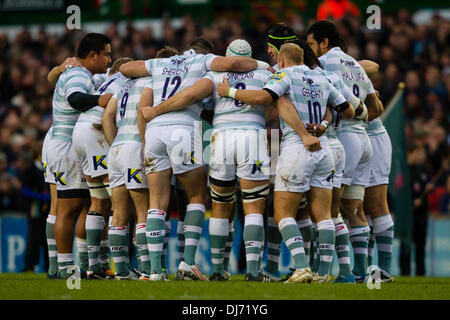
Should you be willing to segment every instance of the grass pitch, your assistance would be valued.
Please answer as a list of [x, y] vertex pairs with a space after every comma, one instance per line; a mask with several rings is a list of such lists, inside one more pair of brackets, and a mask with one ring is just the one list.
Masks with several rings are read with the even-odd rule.
[[345, 300], [407, 300], [411, 299], [428, 300], [450, 300], [450, 278], [397, 277], [394, 283], [381, 284], [381, 289], [369, 290], [365, 284], [298, 284], [245, 282], [242, 275], [233, 276], [231, 281], [225, 282], [175, 281], [166, 282], [95, 280], [81, 280], [81, 288], [69, 290], [65, 280], [48, 280], [45, 274], [24, 273], [26, 274], [0, 274], [0, 300], [31, 300], [100, 300], [104, 299], [123, 300], [312, 300], [328, 300], [332, 299]]

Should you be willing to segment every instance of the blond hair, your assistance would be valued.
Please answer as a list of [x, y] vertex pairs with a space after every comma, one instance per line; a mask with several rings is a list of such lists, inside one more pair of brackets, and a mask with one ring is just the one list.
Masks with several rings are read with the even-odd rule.
[[121, 57], [123, 58], [119, 58], [114, 61], [109, 71], [109, 75], [111, 75], [119, 71], [120, 66], [128, 62], [133, 61], [133, 59], [128, 57]]
[[285, 43], [280, 47], [279, 56], [284, 58], [289, 61], [298, 65], [303, 63], [303, 49], [301, 48], [297, 45], [293, 43]]

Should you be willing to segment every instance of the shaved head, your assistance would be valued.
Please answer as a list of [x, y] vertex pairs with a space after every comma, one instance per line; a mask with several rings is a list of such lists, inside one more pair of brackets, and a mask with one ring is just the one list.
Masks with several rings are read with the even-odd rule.
[[297, 45], [293, 43], [286, 43], [281, 46], [279, 53], [279, 58], [282, 58], [296, 65], [302, 64], [303, 62], [303, 50]]

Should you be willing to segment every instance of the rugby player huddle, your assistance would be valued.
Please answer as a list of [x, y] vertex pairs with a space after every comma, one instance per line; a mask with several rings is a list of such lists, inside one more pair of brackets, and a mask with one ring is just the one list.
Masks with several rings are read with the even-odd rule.
[[[329, 281], [334, 251], [338, 256], [339, 274], [333, 282], [351, 283], [368, 281], [367, 267], [372, 264], [373, 248], [376, 241], [381, 282], [393, 281], [391, 270], [393, 223], [387, 204], [387, 188], [391, 157], [391, 143], [379, 116], [384, 109], [369, 78], [378, 71], [378, 65], [370, 61], [357, 61], [346, 53], [345, 45], [332, 22], [319, 21], [308, 28], [306, 41], [298, 39], [294, 31], [283, 23], [271, 27], [267, 38], [268, 52], [275, 66], [251, 58], [251, 46], [243, 39], [234, 40], [227, 48], [226, 57], [214, 56], [212, 43], [203, 38], [195, 38], [186, 52], [180, 54], [170, 46], [160, 50], [155, 58], [143, 62], [119, 57], [106, 72], [111, 62], [110, 40], [102, 34], [88, 34], [80, 42], [76, 58], [70, 58], [50, 72], [47, 80], [56, 85], [53, 97], [53, 123], [44, 143], [43, 156], [47, 182], [51, 183], [52, 208], [47, 220], [47, 233], [50, 262], [48, 278], [67, 278], [74, 273], [73, 241], [75, 233], [81, 269], [88, 279], [168, 280], [166, 256], [170, 225], [168, 211], [171, 195], [176, 197], [180, 212], [177, 230], [179, 261], [176, 280], [208, 280], [194, 260], [204, 223], [208, 188], [212, 202], [209, 230], [212, 270], [209, 281], [229, 280], [228, 261], [234, 234], [233, 222], [236, 192], [240, 193], [245, 220], [243, 231], [247, 271], [245, 281], [272, 281], [325, 283]], [[269, 145], [265, 128], [265, 114], [273, 107], [279, 113], [282, 137], [276, 170], [270, 171]], [[208, 174], [203, 159], [201, 117], [214, 110], [210, 142]], [[296, 268], [282, 280], [279, 270], [280, 249], [283, 239], [292, 256]], [[135, 245], [139, 266], [137, 270], [130, 266], [128, 246], [131, 236]], [[264, 267], [262, 260], [266, 238], [268, 245], [268, 261]], [[109, 270], [109, 252], [114, 260], [115, 274]], [[264, 223], [265, 208], [269, 213], [266, 233]], [[350, 244], [354, 254], [354, 267], [350, 261]], [[131, 216], [136, 223], [129, 227]]]

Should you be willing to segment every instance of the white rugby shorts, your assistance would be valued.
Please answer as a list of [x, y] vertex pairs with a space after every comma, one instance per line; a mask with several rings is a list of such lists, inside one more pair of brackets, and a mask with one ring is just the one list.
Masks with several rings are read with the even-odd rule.
[[276, 172], [274, 191], [285, 191], [301, 193], [307, 192], [311, 187], [315, 187], [329, 189], [333, 188], [332, 180], [334, 175], [334, 162], [332, 153], [327, 143], [321, 143], [322, 149], [318, 151], [312, 152], [307, 150], [302, 142], [294, 141], [282, 141], [281, 146], [281, 153], [278, 160]]
[[342, 184], [347, 185], [361, 185], [366, 187], [369, 183], [372, 154], [372, 149], [369, 137], [366, 133], [341, 132], [338, 137], [338, 138], [345, 150], [345, 165], [342, 180]]
[[380, 185], [389, 184], [389, 176], [391, 168], [392, 152], [392, 146], [390, 138], [387, 132], [384, 132], [383, 134], [375, 136], [370, 136], [370, 140], [372, 147], [373, 155], [371, 163], [370, 176], [368, 187]]
[[342, 184], [342, 180], [345, 163], [345, 157], [346, 157], [344, 149], [342, 145], [339, 141], [338, 139], [332, 139], [328, 138], [329, 142], [329, 145], [332, 153], [335, 166], [335, 171], [334, 176], [332, 180], [333, 184], [333, 188], [335, 188], [340, 189]]
[[101, 130], [94, 128], [93, 124], [88, 122], [77, 122], [73, 132], [72, 138], [74, 149], [79, 158], [82, 168], [84, 174], [93, 178], [102, 176], [108, 174], [108, 161], [107, 156], [110, 147], [103, 132]]
[[42, 163], [44, 171], [44, 179], [46, 183], [55, 184], [56, 184], [55, 180], [55, 176], [50, 172], [48, 164], [47, 155], [48, 149], [48, 145], [51, 135], [51, 128], [47, 133], [44, 139], [43, 144], [41, 157], [42, 159]]
[[108, 155], [109, 164], [108, 169], [109, 185], [111, 189], [125, 184], [127, 189], [139, 189], [148, 188], [147, 178], [144, 171], [145, 171], [143, 164], [144, 158], [142, 148], [142, 144], [138, 143], [124, 143], [110, 148]]
[[268, 152], [268, 144], [265, 130], [250, 130], [223, 130], [214, 132], [211, 138], [210, 149], [210, 153], [209, 176], [215, 179], [223, 181], [232, 181], [237, 177], [248, 180], [269, 180], [270, 168], [270, 158]]
[[47, 165], [51, 174], [54, 176], [58, 192], [59, 191], [78, 189], [88, 189], [85, 177], [82, 171], [81, 164], [77, 155], [73, 147], [73, 143], [70, 141], [65, 141], [50, 139], [47, 145]]
[[202, 138], [201, 126], [179, 125], [162, 125], [160, 126], [151, 126], [146, 129], [145, 138], [146, 141], [144, 157], [145, 161], [145, 170], [146, 174], [162, 171], [172, 168], [172, 173], [175, 175], [190, 171], [205, 165], [203, 161]]

